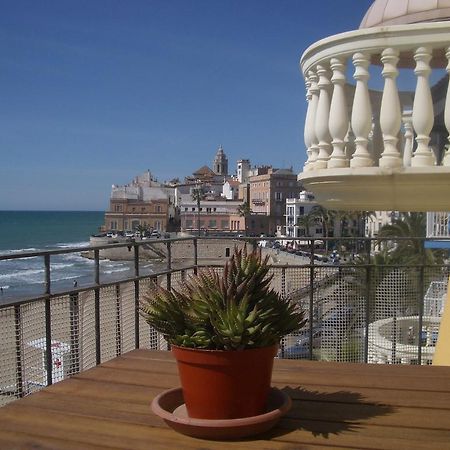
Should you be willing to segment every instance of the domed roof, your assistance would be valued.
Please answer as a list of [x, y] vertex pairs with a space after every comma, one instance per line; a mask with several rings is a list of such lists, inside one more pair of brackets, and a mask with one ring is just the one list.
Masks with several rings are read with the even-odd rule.
[[445, 21], [450, 20], [450, 0], [375, 0], [368, 10], [361, 23], [359, 28], [365, 28], [422, 22]]

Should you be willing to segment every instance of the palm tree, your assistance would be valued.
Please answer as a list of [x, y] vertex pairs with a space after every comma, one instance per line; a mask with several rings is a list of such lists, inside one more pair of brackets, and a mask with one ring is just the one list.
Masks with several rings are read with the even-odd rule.
[[305, 236], [307, 237], [311, 235], [310, 231], [311, 227], [315, 224], [315, 220], [316, 216], [311, 212], [308, 213], [298, 217], [297, 222], [297, 226], [305, 229]]
[[139, 233], [142, 239], [143, 236], [144, 238], [145, 233], [150, 230], [148, 225], [143, 225], [139, 224], [139, 225], [135, 227], [135, 231]]
[[201, 202], [204, 198], [204, 193], [203, 188], [201, 185], [197, 184], [192, 190], [191, 192], [192, 200], [196, 202], [197, 204], [197, 222], [198, 236], [200, 236], [200, 206]]
[[402, 259], [404, 264], [436, 264], [442, 262], [442, 256], [440, 252], [433, 251], [429, 249], [424, 249], [423, 244], [423, 239], [426, 235], [426, 217], [425, 213], [417, 212], [412, 212], [408, 213], [401, 213], [399, 218], [394, 220], [392, 224], [384, 225], [379, 231], [378, 238], [405, 238], [402, 240], [398, 240], [395, 244], [391, 241], [381, 241], [390, 252]]
[[[320, 205], [315, 205], [311, 211], [312, 216], [321, 220], [322, 225], [324, 237], [327, 238], [329, 237], [329, 231], [333, 224], [333, 220], [335, 215], [334, 211], [329, 210]], [[328, 254], [329, 241], [326, 238], [325, 243], [325, 249]]]
[[246, 201], [238, 206], [237, 211], [238, 215], [245, 218], [244, 223], [245, 221], [245, 235], [247, 235], [247, 217], [251, 215], [253, 212], [250, 206], [248, 201]]

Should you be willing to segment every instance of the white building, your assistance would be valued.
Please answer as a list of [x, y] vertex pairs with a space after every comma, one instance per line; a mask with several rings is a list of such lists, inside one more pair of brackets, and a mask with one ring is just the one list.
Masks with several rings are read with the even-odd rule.
[[318, 205], [313, 196], [310, 192], [301, 191], [298, 198], [286, 198], [286, 236], [291, 237], [296, 237], [296, 238], [304, 236], [313, 237], [323, 237], [323, 231], [321, 223], [316, 220], [312, 221], [307, 231], [305, 226], [301, 224], [301, 218], [308, 215], [314, 207]]

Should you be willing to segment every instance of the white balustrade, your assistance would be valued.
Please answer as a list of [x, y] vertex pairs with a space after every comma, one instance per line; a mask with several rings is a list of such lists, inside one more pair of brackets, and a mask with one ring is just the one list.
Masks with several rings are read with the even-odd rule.
[[328, 125], [330, 112], [330, 93], [331, 83], [329, 77], [329, 71], [324, 65], [317, 65], [317, 74], [319, 77], [318, 85], [319, 91], [319, 97], [315, 121], [315, 131], [318, 141], [318, 146], [319, 150], [314, 169], [326, 169], [330, 153], [330, 144], [331, 138]]
[[368, 167], [373, 166], [373, 160], [367, 149], [368, 138], [372, 125], [372, 112], [368, 86], [369, 73], [368, 69], [369, 63], [369, 55], [362, 53], [356, 53], [353, 57], [353, 61], [355, 68], [354, 78], [356, 81], [356, 85], [351, 120], [352, 129], [355, 135], [355, 142], [356, 148], [354, 153], [350, 162], [350, 167]]
[[416, 67], [414, 71], [417, 77], [417, 82], [413, 106], [413, 123], [414, 129], [417, 135], [416, 140], [417, 144], [417, 148], [412, 158], [411, 165], [414, 167], [425, 167], [434, 165], [436, 163], [434, 154], [429, 146], [430, 136], [434, 121], [434, 115], [432, 97], [429, 82], [429, 77], [431, 70], [429, 62], [432, 56], [431, 49], [426, 47], [420, 47], [415, 51], [414, 58], [416, 62]]
[[310, 90], [311, 82], [307, 76], [305, 81], [306, 87], [306, 97], [308, 105], [305, 119], [304, 132], [304, 139], [305, 145], [307, 149], [307, 159], [304, 165], [304, 171], [312, 170], [311, 163], [311, 131], [310, 133], [311, 127], [310, 123], [311, 121], [311, 103], [312, 95]]
[[311, 110], [310, 121], [308, 124], [308, 134], [311, 142], [310, 149], [310, 155], [308, 167], [314, 171], [319, 151], [318, 140], [316, 135], [315, 126], [318, 104], [319, 98], [319, 94], [318, 79], [317, 74], [313, 71], [309, 71], [308, 75], [310, 83], [311, 103]]
[[330, 109], [329, 120], [328, 124], [330, 133], [332, 140], [333, 150], [330, 156], [327, 167], [332, 168], [349, 167], [349, 159], [346, 154], [344, 149], [345, 145], [344, 141], [348, 131], [349, 127], [348, 109], [346, 100], [345, 87], [346, 78], [345, 73], [345, 65], [341, 59], [337, 58], [332, 58], [330, 64], [333, 74], [331, 80], [334, 86]]
[[391, 168], [401, 167], [402, 161], [397, 145], [398, 140], [397, 136], [400, 130], [401, 124], [401, 111], [400, 100], [396, 83], [396, 79], [398, 75], [397, 64], [399, 60], [399, 51], [392, 48], [387, 48], [382, 53], [381, 60], [384, 65], [382, 73], [385, 80], [380, 111], [380, 124], [383, 136], [384, 146], [384, 150], [379, 161], [379, 167], [393, 167]]
[[449, 75], [449, 83], [446, 96], [445, 108], [444, 117], [444, 121], [447, 131], [449, 134], [447, 138], [448, 142], [448, 146], [444, 156], [443, 162], [443, 166], [450, 166], [450, 46], [446, 50], [446, 55], [448, 63], [446, 69], [446, 70]]
[[402, 118], [403, 122], [404, 130], [404, 139], [403, 162], [403, 167], [410, 167], [412, 158], [413, 148], [414, 140], [413, 142], [414, 134], [412, 120], [412, 111], [405, 111]]

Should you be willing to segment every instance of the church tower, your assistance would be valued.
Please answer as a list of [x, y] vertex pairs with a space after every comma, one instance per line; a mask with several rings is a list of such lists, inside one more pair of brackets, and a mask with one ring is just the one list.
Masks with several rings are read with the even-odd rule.
[[225, 154], [221, 145], [220, 145], [217, 151], [213, 164], [213, 171], [214, 171], [216, 175], [228, 176], [228, 160]]

